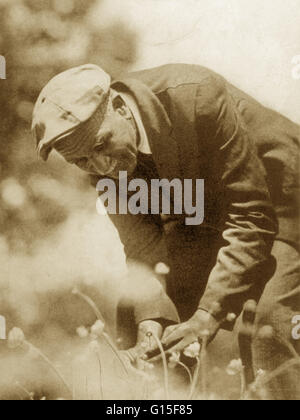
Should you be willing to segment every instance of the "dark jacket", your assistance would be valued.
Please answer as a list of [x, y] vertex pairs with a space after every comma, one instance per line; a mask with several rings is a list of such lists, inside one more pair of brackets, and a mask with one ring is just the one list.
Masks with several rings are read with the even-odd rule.
[[[152, 158], [140, 155], [138, 167], [133, 177], [149, 180], [154, 177], [173, 179], [205, 179], [205, 220], [201, 226], [186, 226], [184, 222], [185, 216], [172, 215], [168, 216], [122, 215], [110, 216], [118, 230], [128, 258], [153, 265], [161, 260], [167, 262], [171, 268], [168, 284], [168, 293], [176, 305], [182, 319], [187, 319], [199, 306], [223, 321], [229, 312], [239, 314], [245, 301], [252, 297], [259, 297], [274, 270], [269, 261], [274, 238], [288, 242], [295, 247], [299, 247], [299, 148], [300, 130], [298, 126], [277, 113], [266, 108], [227, 82], [219, 75], [203, 67], [179, 64], [165, 66], [131, 74], [123, 80], [113, 83], [112, 88], [121, 91], [129, 91], [136, 99], [149, 140], [152, 152]], [[136, 304], [136, 320], [155, 318], [165, 318], [175, 322], [176, 316], [173, 306], [164, 294], [147, 305], [148, 297]]]

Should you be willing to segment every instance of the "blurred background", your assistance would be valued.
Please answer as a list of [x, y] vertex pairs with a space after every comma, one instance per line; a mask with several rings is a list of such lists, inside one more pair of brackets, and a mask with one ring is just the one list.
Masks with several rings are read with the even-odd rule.
[[[93, 291], [108, 317], [124, 281], [125, 271], [124, 255], [115, 230], [105, 217], [96, 214], [96, 194], [86, 178], [75, 168], [69, 167], [54, 153], [47, 165], [37, 160], [35, 148], [30, 132], [31, 116], [35, 100], [43, 86], [56, 74], [70, 67], [89, 62], [100, 65], [115, 78], [125, 72], [175, 62], [202, 64], [222, 74], [232, 82], [264, 103], [300, 123], [300, 81], [292, 77], [293, 57], [300, 55], [300, 15], [299, 0], [159, 0], [0, 0], [0, 54], [5, 56], [7, 64], [7, 80], [0, 80], [0, 313], [7, 317], [8, 328], [15, 325], [25, 328], [29, 334], [42, 330], [44, 325], [62, 324], [63, 330], [71, 335], [79, 325], [86, 325], [94, 316], [68, 296], [70, 288], [79, 284]], [[110, 302], [100, 300], [103, 295], [108, 296]]]

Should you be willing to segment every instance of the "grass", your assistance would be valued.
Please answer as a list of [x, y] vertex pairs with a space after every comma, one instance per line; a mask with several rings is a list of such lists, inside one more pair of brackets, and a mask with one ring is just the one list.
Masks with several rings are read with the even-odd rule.
[[[21, 348], [27, 354], [34, 355], [34, 359], [40, 359], [48, 370], [53, 373], [52, 380], [56, 379], [58, 395], [54, 396], [55, 392], [51, 391], [51, 395], [41, 396], [28, 386], [20, 380], [15, 382], [15, 398], [31, 400], [42, 399], [78, 399], [102, 399], [113, 397], [112, 389], [119, 387], [123, 393], [119, 399], [148, 399], [152, 400], [163, 399], [167, 400], [178, 399], [184, 399], [184, 395], [188, 395], [188, 400], [224, 399], [214, 394], [213, 383], [209, 382], [211, 368], [207, 358], [209, 350], [207, 340], [203, 340], [198, 353], [193, 356], [196, 360], [196, 366], [192, 371], [181, 360], [179, 355], [172, 355], [169, 362], [159, 338], [151, 333], [151, 337], [155, 340], [162, 357], [162, 362], [154, 366], [142, 360], [134, 366], [124, 358], [106, 329], [102, 314], [91, 299], [77, 290], [72, 293], [82, 299], [92, 308], [98, 321], [91, 328], [88, 333], [81, 338], [81, 352], [91, 349], [88, 358], [80, 364], [74, 362], [74, 357], [70, 357], [68, 366], [63, 366], [62, 372], [43, 351], [26, 339], [22, 331], [18, 329], [12, 330], [9, 339], [11, 349]], [[223, 375], [240, 376], [240, 388], [237, 392], [240, 400], [247, 400], [256, 399], [261, 395], [266, 395], [265, 389], [269, 383], [287, 370], [295, 366], [300, 366], [300, 356], [290, 348], [293, 358], [272, 372], [255, 375], [253, 383], [247, 383], [247, 369], [253, 369], [253, 366], [245, 366], [246, 361], [245, 356], [250, 354], [247, 348], [251, 342], [249, 333], [246, 340], [242, 338], [242, 360], [233, 361]], [[180, 377], [180, 382], [171, 366], [180, 366], [186, 375]], [[75, 381], [79, 367], [82, 371], [79, 391]], [[65, 372], [71, 367], [71, 375], [65, 377]], [[60, 390], [59, 383], [63, 385], [64, 391]]]

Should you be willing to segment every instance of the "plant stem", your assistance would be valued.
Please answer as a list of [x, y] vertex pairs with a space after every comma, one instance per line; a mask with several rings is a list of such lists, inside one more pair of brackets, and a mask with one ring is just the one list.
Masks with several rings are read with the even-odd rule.
[[73, 360], [71, 365], [72, 371], [72, 400], [75, 401], [76, 401], [76, 386], [74, 376], [74, 363]]
[[156, 342], [161, 354], [163, 362], [164, 374], [164, 384], [166, 400], [168, 400], [170, 399], [169, 390], [169, 379], [168, 366], [166, 356], [161, 342], [157, 335], [151, 333], [153, 336]]
[[142, 396], [142, 400], [148, 400], [149, 398], [149, 393], [148, 384], [146, 379], [143, 379]]
[[104, 398], [103, 383], [102, 366], [101, 361], [101, 357], [99, 352], [97, 352], [97, 357], [99, 366], [99, 370], [100, 386], [100, 400], [103, 400]]
[[88, 377], [86, 374], [85, 379], [85, 396], [87, 402], [89, 399], [88, 384]]
[[193, 377], [189, 368], [183, 363], [179, 361], [177, 364], [182, 367], [184, 368], [187, 373], [189, 377], [190, 382], [191, 386], [193, 382]]
[[201, 366], [201, 362], [200, 357], [197, 357], [197, 364], [196, 369], [194, 374], [190, 393], [188, 397], [188, 400], [192, 400], [194, 396], [196, 389], [198, 383]]
[[32, 401], [34, 401], [33, 394], [31, 393], [24, 387], [18, 382], [17, 381], [16, 385], [19, 389], [23, 391], [29, 398]]
[[[104, 318], [94, 302], [90, 297], [82, 293], [78, 290], [74, 289], [72, 293], [77, 296], [84, 300], [92, 309], [96, 315], [97, 319], [101, 321], [106, 325], [105, 322]], [[117, 358], [122, 366], [126, 374], [128, 375], [128, 370], [125, 364], [119, 354], [118, 350], [114, 344], [110, 337], [107, 333], [103, 332], [102, 336]]]
[[247, 383], [245, 371], [245, 367], [243, 365], [242, 372], [240, 373], [241, 385], [241, 400], [244, 400], [247, 392]]
[[39, 355], [39, 356], [54, 372], [59, 378], [64, 385], [69, 394], [72, 396], [73, 394], [72, 390], [62, 375], [59, 371], [45, 354], [40, 350], [29, 342], [25, 340], [25, 344], [31, 348], [35, 353]]
[[115, 355], [119, 361], [123, 368], [126, 374], [129, 375], [128, 369], [127, 369], [126, 365], [122, 359], [119, 353], [119, 352], [113, 343], [111, 339], [107, 333], [103, 333], [102, 336]]
[[300, 366], [300, 363], [299, 356], [287, 362], [286, 362], [271, 373], [267, 374], [265, 378], [261, 380], [260, 385], [261, 386], [263, 387], [283, 373], [287, 370], [295, 366]]
[[208, 341], [206, 337], [204, 337], [202, 342], [200, 354], [201, 375], [202, 387], [202, 391], [205, 396], [206, 396], [207, 392], [207, 374], [206, 365], [207, 349], [207, 345]]
[[281, 343], [283, 345], [287, 347], [293, 357], [293, 359], [298, 359], [300, 363], [300, 356], [297, 352], [296, 350], [290, 342], [279, 335], [277, 333], [275, 336], [275, 339]]
[[74, 295], [79, 297], [85, 301], [91, 308], [96, 316], [98, 320], [102, 321], [105, 325], [105, 321], [101, 313], [96, 305], [92, 299], [88, 296], [82, 293], [77, 289], [74, 289], [72, 293]]

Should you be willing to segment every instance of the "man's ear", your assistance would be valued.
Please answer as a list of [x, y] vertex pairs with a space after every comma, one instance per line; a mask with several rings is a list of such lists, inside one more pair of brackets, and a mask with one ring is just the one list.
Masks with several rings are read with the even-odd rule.
[[117, 95], [113, 97], [112, 100], [113, 109], [126, 119], [130, 120], [132, 117], [131, 113], [128, 107], [120, 95]]

